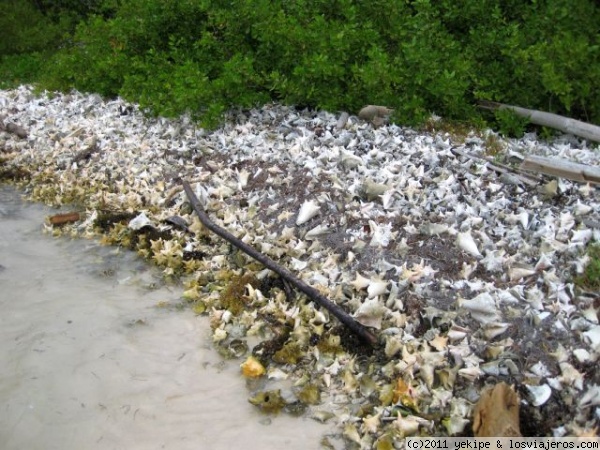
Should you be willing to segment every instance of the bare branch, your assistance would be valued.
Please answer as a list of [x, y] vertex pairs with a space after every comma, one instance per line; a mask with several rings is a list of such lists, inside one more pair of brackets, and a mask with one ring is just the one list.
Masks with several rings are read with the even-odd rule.
[[377, 344], [377, 337], [338, 306], [326, 298], [314, 288], [308, 285], [296, 277], [290, 272], [265, 255], [259, 252], [249, 245], [240, 240], [224, 229], [213, 223], [203, 208], [188, 182], [182, 179], [183, 188], [193, 208], [203, 225], [208, 229], [230, 243], [262, 264], [269, 269], [276, 273], [306, 295], [312, 301], [328, 310], [332, 314], [343, 324], [365, 341], [371, 345]]

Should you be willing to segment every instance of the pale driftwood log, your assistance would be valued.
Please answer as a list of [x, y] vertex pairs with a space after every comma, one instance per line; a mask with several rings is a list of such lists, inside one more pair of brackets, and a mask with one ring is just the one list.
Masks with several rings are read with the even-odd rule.
[[520, 431], [519, 416], [519, 398], [515, 391], [507, 384], [502, 382], [484, 391], [475, 407], [474, 413], [473, 430], [475, 437], [518, 437], [522, 436]]
[[569, 179], [580, 182], [589, 183], [600, 184], [600, 168], [592, 166], [580, 164], [564, 160], [547, 158], [533, 155], [525, 156], [524, 160], [519, 167], [524, 170], [528, 170]]
[[206, 228], [219, 236], [256, 260], [269, 269], [276, 273], [283, 279], [288, 282], [306, 295], [312, 301], [326, 309], [340, 321], [345, 326], [367, 343], [374, 346], [378, 341], [377, 337], [368, 330], [342, 309], [338, 306], [327, 299], [314, 288], [308, 285], [296, 277], [290, 272], [265, 255], [259, 252], [255, 249], [234, 236], [226, 230], [213, 223], [196, 196], [188, 182], [182, 180], [182, 186], [190, 202], [200, 221]]
[[600, 126], [595, 125], [551, 113], [535, 110], [499, 103], [486, 101], [480, 103], [480, 107], [493, 110], [500, 109], [507, 109], [512, 111], [519, 116], [526, 118], [532, 123], [538, 125], [553, 128], [563, 132], [571, 134], [596, 142], [600, 142]]
[[491, 161], [487, 158], [471, 154], [455, 148], [452, 148], [451, 151], [456, 154], [462, 156], [483, 161], [489, 167], [493, 170], [499, 173], [508, 174], [524, 184], [535, 187], [539, 184], [539, 181], [532, 178], [526, 175], [520, 174], [513, 169], [507, 166], [496, 163]]

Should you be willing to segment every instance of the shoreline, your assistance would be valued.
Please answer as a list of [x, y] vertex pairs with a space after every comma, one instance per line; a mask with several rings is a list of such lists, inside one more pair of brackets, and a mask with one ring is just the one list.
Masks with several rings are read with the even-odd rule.
[[[98, 95], [73, 94], [35, 97], [27, 87], [0, 92], [0, 114], [26, 128], [27, 138], [0, 132], [3, 164], [29, 172], [31, 180], [20, 184], [32, 199], [56, 205], [80, 204], [85, 220], [52, 232], [85, 236], [97, 235], [99, 222], [105, 242], [132, 248], [164, 268], [165, 275], [187, 278], [185, 298], [196, 312], [210, 315], [216, 347], [229, 348], [234, 340], [257, 339], [280, 347], [260, 354], [271, 380], [284, 376], [301, 384], [291, 393], [298, 399], [302, 386], [315, 386], [320, 400], [303, 404], [308, 417], [330, 413], [341, 424], [340, 433], [358, 445], [370, 445], [413, 433], [469, 435], [474, 407], [484, 387], [504, 380], [514, 385], [521, 398], [521, 432], [573, 435], [592, 429], [600, 423], [600, 376], [594, 368], [600, 356], [599, 295], [577, 291], [572, 278], [585, 267], [585, 249], [600, 238], [600, 189], [589, 185], [545, 177], [535, 188], [498, 175], [485, 164], [453, 153], [453, 147], [486, 156], [485, 139], [473, 133], [460, 144], [446, 134], [424, 133], [392, 125], [375, 129], [352, 115], [345, 129], [336, 130], [337, 116], [273, 105], [231, 115], [222, 127], [210, 132], [195, 128], [190, 120], [145, 119], [135, 107], [119, 100], [103, 101]], [[302, 278], [379, 334], [381, 348], [371, 355], [363, 350], [348, 351], [355, 343], [342, 332], [333, 318], [297, 296], [296, 303], [288, 303], [283, 288], [268, 272], [201, 227], [175, 180], [180, 177], [190, 181], [214, 221]], [[505, 153], [551, 155], [598, 167], [600, 152], [567, 135], [546, 144], [527, 134], [523, 139], [504, 141]], [[183, 229], [168, 221], [175, 216], [184, 221]], [[399, 393], [400, 381], [411, 389]], [[407, 415], [394, 417], [400, 407]]]

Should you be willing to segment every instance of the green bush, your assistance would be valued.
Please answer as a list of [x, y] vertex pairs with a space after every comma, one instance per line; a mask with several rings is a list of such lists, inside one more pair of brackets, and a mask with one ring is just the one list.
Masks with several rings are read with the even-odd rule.
[[46, 58], [44, 54], [35, 52], [18, 55], [8, 55], [0, 56], [0, 89], [9, 89], [22, 84], [27, 84], [35, 82], [39, 77], [40, 72], [45, 63]]
[[0, 56], [19, 54], [42, 51], [55, 44], [61, 36], [61, 26], [42, 14], [32, 3], [26, 0], [4, 0], [2, 7], [2, 14], [0, 14]]
[[[554, 112], [600, 123], [600, 6], [590, 0], [548, 0], [544, 2], [527, 2], [520, 0], [466, 0], [458, 3], [450, 0], [370, 0], [233, 0], [227, 3], [210, 0], [181, 0], [173, 3], [160, 0], [89, 0], [69, 16], [71, 0], [44, 1], [58, 5], [58, 17], [86, 17], [50, 62], [41, 79], [42, 86], [53, 89], [93, 91], [108, 96], [119, 95], [136, 102], [153, 114], [172, 116], [187, 112], [213, 124], [224, 110], [235, 106], [248, 107], [272, 100], [302, 106], [355, 112], [366, 103], [382, 104], [395, 108], [395, 120], [404, 123], [420, 123], [433, 112], [449, 119], [480, 121], [482, 112], [476, 107], [478, 100], [490, 100]], [[521, 126], [500, 115], [500, 124], [506, 128]], [[23, 36], [19, 41], [33, 42], [39, 38]]]

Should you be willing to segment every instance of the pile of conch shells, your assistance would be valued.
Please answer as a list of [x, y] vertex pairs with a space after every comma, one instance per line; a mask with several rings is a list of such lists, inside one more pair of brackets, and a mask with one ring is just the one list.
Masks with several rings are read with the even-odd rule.
[[[173, 120], [146, 118], [134, 104], [76, 93], [37, 96], [26, 86], [0, 93], [0, 117], [27, 129], [27, 138], [0, 132], [0, 170], [24, 177], [21, 185], [31, 198], [55, 205], [71, 204], [85, 211], [84, 220], [59, 232], [91, 237], [101, 230], [106, 241], [132, 248], [163, 267], [167, 276], [181, 276], [186, 283], [185, 298], [198, 313], [209, 314], [214, 344], [241, 363], [241, 375], [248, 378], [250, 401], [270, 413], [290, 411], [339, 425], [339, 436], [326, 438], [323, 444], [353, 448], [394, 448], [408, 435], [470, 435], [473, 407], [484, 387], [502, 380], [514, 385], [521, 399], [522, 433], [563, 436], [593, 433], [600, 421], [600, 376], [597, 367], [600, 353], [599, 294], [578, 289], [573, 281], [588, 264], [587, 248], [600, 238], [600, 192], [597, 186], [541, 177], [538, 187], [520, 183], [519, 178], [498, 174], [484, 161], [459, 155], [452, 150], [486, 157], [491, 136], [503, 145], [504, 162], [535, 154], [599, 166], [600, 151], [590, 144], [565, 135], [543, 143], [530, 134], [519, 140], [501, 140], [490, 132], [457, 137], [441, 132], [420, 132], [391, 124], [377, 128], [352, 115], [342, 129], [336, 128], [336, 114], [298, 110], [278, 105], [230, 113], [222, 127], [211, 132], [198, 128], [188, 116]], [[381, 347], [371, 351], [355, 339], [331, 316], [296, 293], [296, 298], [268, 271], [201, 227], [182, 192], [178, 176], [189, 181], [214, 222], [292, 271], [377, 333]], [[108, 212], [120, 218], [103, 227], [98, 225]]]

